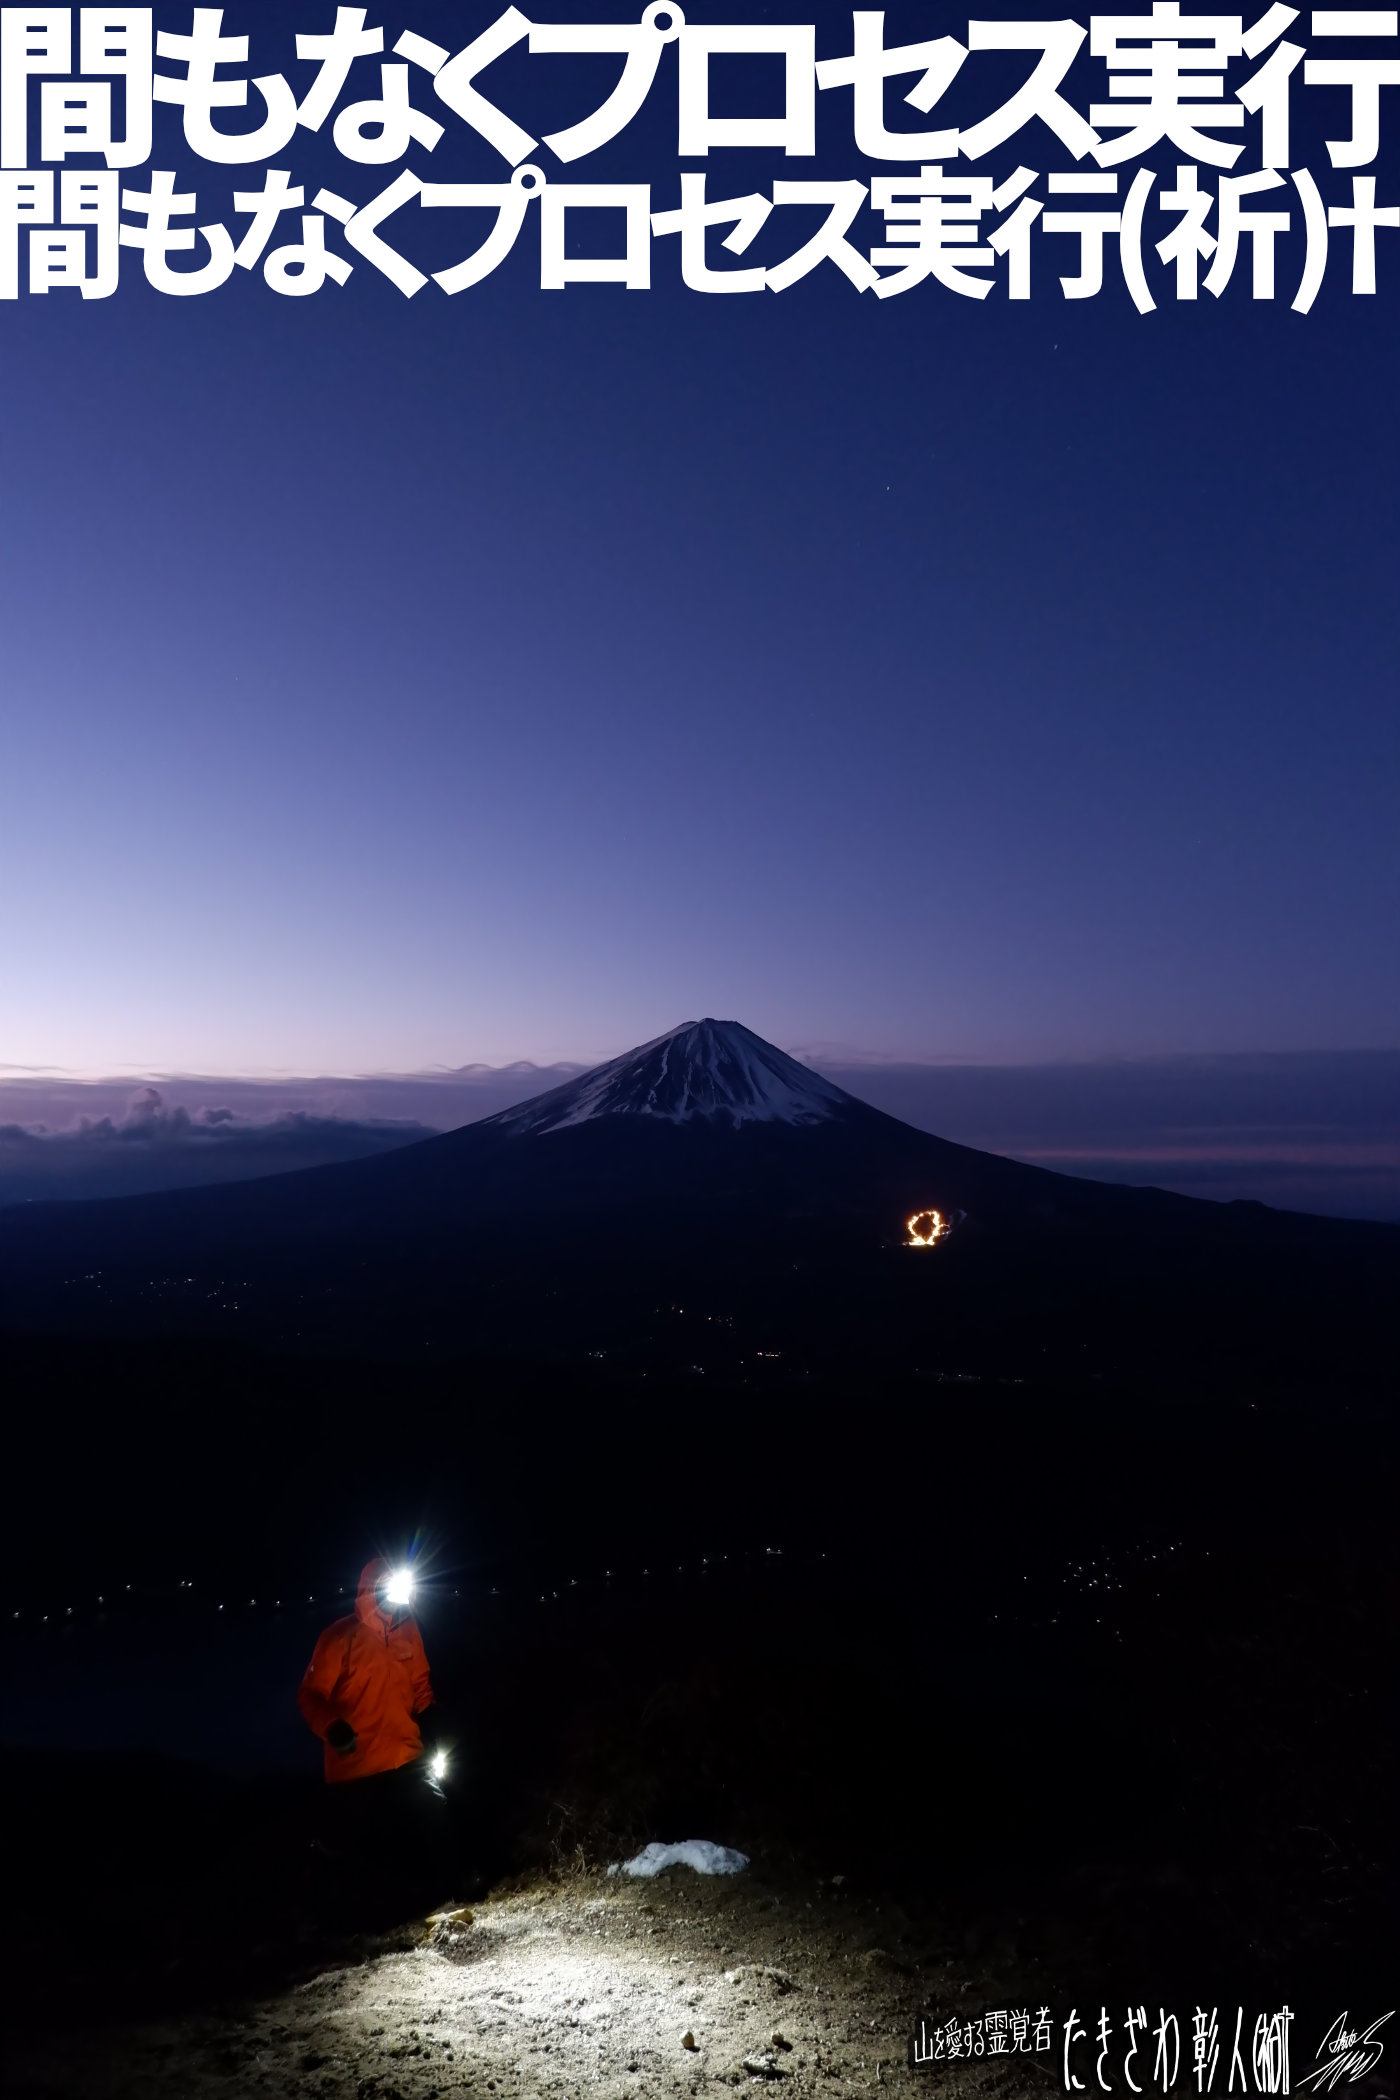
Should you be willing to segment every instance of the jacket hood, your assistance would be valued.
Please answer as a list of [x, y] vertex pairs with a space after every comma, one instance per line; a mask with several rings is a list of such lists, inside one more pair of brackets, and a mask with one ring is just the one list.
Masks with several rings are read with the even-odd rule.
[[389, 1569], [389, 1563], [383, 1557], [374, 1557], [365, 1564], [359, 1579], [355, 1608], [357, 1617], [364, 1623], [382, 1628], [388, 1624], [388, 1620], [378, 1603], [376, 1593], [378, 1585]]

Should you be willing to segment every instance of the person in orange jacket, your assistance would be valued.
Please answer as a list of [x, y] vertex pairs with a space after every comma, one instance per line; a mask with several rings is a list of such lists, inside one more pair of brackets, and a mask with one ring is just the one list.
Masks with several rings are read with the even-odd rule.
[[354, 1613], [338, 1619], [320, 1635], [297, 1694], [300, 1712], [324, 1745], [324, 1771], [327, 1782], [337, 1784], [392, 1772], [421, 1759], [424, 1748], [418, 1719], [435, 1701], [421, 1635], [408, 1604], [390, 1601], [393, 1575], [388, 1563], [376, 1557], [366, 1564], [359, 1581]]

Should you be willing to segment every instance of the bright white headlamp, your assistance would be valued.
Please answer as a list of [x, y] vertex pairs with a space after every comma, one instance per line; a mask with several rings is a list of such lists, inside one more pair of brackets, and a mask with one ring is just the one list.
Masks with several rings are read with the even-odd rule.
[[412, 1571], [406, 1567], [394, 1571], [385, 1579], [382, 1593], [385, 1602], [393, 1609], [405, 1609], [411, 1604], [415, 1586]]

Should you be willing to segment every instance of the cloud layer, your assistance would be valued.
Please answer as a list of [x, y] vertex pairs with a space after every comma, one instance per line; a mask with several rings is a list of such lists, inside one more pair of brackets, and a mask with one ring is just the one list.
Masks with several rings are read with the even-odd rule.
[[[1092, 1178], [1151, 1184], [1223, 1200], [1243, 1198], [1338, 1215], [1400, 1220], [1400, 1051], [1177, 1058], [1015, 1066], [857, 1064], [812, 1058], [827, 1076], [876, 1107], [956, 1141]], [[201, 1077], [77, 1084], [54, 1076], [0, 1072], [0, 1203], [126, 1194], [272, 1173], [375, 1153], [491, 1115], [573, 1077], [579, 1066], [519, 1064], [378, 1077], [235, 1081]]]
[[1259, 1200], [1281, 1208], [1378, 1219], [1400, 1219], [1400, 1051], [1178, 1057], [1017, 1066], [842, 1065], [821, 1061], [828, 1076], [886, 1112], [963, 1143], [1090, 1178], [1159, 1186], [1218, 1200]]
[[0, 1204], [122, 1195], [242, 1179], [365, 1156], [433, 1134], [430, 1127], [405, 1119], [352, 1118], [305, 1107], [283, 1107], [254, 1116], [221, 1102], [168, 1101], [161, 1088], [146, 1084], [117, 1106], [98, 1105], [87, 1088], [45, 1088], [44, 1116], [34, 1117], [35, 1099], [21, 1098], [24, 1121], [13, 1116], [15, 1087], [0, 1087]]

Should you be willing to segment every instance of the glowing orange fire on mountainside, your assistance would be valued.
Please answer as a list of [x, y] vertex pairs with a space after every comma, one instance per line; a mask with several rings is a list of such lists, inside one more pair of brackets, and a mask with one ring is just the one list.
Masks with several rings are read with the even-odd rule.
[[935, 1245], [950, 1232], [950, 1224], [938, 1210], [930, 1208], [916, 1213], [907, 1220], [908, 1245], [914, 1247], [926, 1247]]

